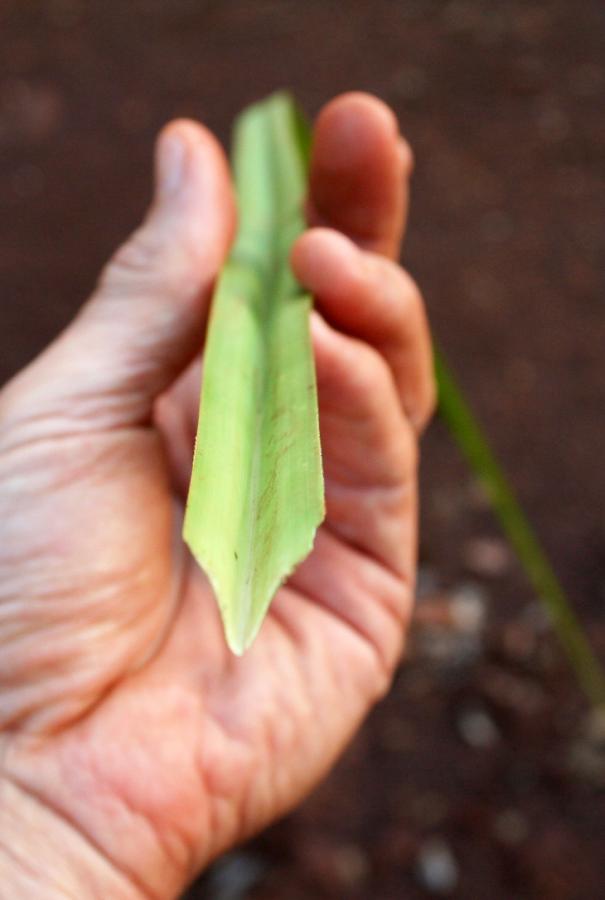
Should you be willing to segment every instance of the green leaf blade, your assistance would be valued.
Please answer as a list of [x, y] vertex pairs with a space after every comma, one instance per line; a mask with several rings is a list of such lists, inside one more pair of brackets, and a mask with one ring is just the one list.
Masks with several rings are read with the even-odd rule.
[[246, 110], [236, 123], [234, 143], [234, 168], [239, 210], [239, 230], [231, 255], [220, 277], [214, 297], [205, 354], [200, 420], [184, 529], [185, 540], [210, 579], [219, 604], [229, 647], [240, 655], [253, 641], [277, 588], [312, 548], [315, 532], [324, 515], [323, 487], [314, 364], [309, 329], [311, 298], [302, 291], [289, 269], [289, 253], [292, 242], [304, 229], [302, 206], [306, 184], [306, 166], [292, 127], [293, 106], [287, 95], [279, 94]]
[[553, 628], [586, 695], [592, 704], [598, 707], [605, 707], [605, 674], [582, 626], [505, 475], [477, 419], [473, 413], [441, 351], [435, 350], [435, 371], [439, 395], [439, 412], [474, 474], [483, 485], [493, 510], [520, 561], [529, 580], [546, 610]]

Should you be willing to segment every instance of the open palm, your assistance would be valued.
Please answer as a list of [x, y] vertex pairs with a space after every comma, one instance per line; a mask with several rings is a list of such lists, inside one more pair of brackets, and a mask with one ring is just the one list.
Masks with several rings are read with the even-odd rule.
[[316, 125], [309, 206], [310, 229], [292, 250], [295, 273], [318, 298], [313, 323], [328, 513], [312, 553], [280, 592], [254, 646], [240, 659], [228, 652], [210, 587], [179, 538], [197, 414], [203, 332], [211, 287], [233, 234], [234, 212], [227, 166], [218, 144], [202, 126], [179, 121], [166, 128], [158, 144], [156, 200], [144, 225], [112, 259], [94, 296], [63, 335], [0, 393], [0, 874], [10, 869], [14, 897], [175, 897], [210, 858], [292, 806], [327, 770], [373, 701], [387, 688], [401, 649], [413, 589], [416, 537], [416, 439], [433, 405], [429, 339], [421, 299], [410, 278], [394, 264], [403, 228], [410, 157], [388, 109], [371, 97], [352, 94], [336, 99], [323, 110]]

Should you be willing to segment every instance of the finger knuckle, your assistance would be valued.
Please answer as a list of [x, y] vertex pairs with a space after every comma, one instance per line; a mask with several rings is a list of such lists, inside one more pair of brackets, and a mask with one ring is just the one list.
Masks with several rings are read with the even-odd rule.
[[393, 262], [381, 260], [371, 290], [381, 298], [380, 315], [373, 322], [380, 343], [387, 346], [398, 345], [408, 341], [411, 332], [423, 315], [424, 303], [420, 289], [414, 279], [403, 269]]
[[161, 243], [153, 233], [145, 229], [139, 229], [114, 254], [102, 276], [109, 280], [114, 277], [132, 277], [136, 278], [145, 277], [156, 264], [158, 256], [162, 251]]
[[196, 265], [193, 255], [186, 246], [174, 247], [168, 250], [162, 236], [151, 229], [141, 228], [124, 244], [118, 249], [102, 273], [99, 286], [110, 293], [137, 293], [147, 290], [181, 298], [186, 298], [197, 293]]
[[386, 392], [392, 388], [392, 378], [388, 364], [379, 351], [367, 344], [361, 344], [357, 352], [357, 360], [351, 370], [351, 377], [357, 385], [361, 394], [369, 399], [376, 394]]
[[417, 283], [409, 273], [401, 267], [397, 267], [398, 294], [399, 298], [398, 309], [398, 321], [399, 329], [409, 331], [409, 324], [411, 320], [416, 321], [423, 312], [424, 302], [421, 291]]

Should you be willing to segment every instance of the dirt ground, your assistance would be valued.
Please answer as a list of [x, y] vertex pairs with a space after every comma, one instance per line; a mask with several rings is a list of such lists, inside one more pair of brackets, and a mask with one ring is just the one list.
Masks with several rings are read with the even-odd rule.
[[[499, 0], [351, 0], [345, 4], [324, 0], [176, 0], [0, 1], [0, 376], [5, 379], [40, 349], [79, 306], [107, 255], [137, 222], [148, 199], [152, 137], [160, 125], [175, 114], [202, 117], [227, 141], [229, 123], [242, 105], [279, 87], [290, 86], [311, 115], [332, 95], [351, 87], [375, 92], [394, 105], [417, 156], [410, 230], [403, 259], [424, 290], [435, 333], [462, 380], [601, 657], [605, 659], [605, 471], [604, 467], [605, 345], [605, 7], [601, 0]], [[591, 718], [534, 597], [441, 423], [434, 423], [424, 444], [420, 599], [409, 654], [389, 694], [329, 778], [299, 810], [252, 843], [216, 864], [190, 895], [211, 900], [337, 900], [400, 900], [444, 896], [474, 900], [598, 900], [605, 892], [605, 733]]]

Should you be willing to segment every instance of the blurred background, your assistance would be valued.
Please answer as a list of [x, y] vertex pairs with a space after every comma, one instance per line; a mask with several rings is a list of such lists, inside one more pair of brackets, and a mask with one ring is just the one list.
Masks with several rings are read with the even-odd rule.
[[[403, 259], [423, 288], [433, 328], [496, 449], [598, 653], [605, 659], [605, 415], [605, 5], [599, 0], [348, 0], [213, 0], [0, 0], [0, 376], [3, 381], [41, 349], [77, 309], [109, 254], [138, 222], [149, 198], [152, 138], [167, 118], [184, 115], [201, 118], [228, 143], [230, 122], [241, 107], [277, 88], [290, 87], [311, 116], [335, 93], [355, 88], [375, 92], [393, 106], [416, 153], [412, 214]], [[602, 898], [605, 891], [605, 729], [591, 713], [546, 623], [543, 611], [444, 426], [437, 420], [424, 441], [420, 594], [408, 657], [388, 695], [324, 785], [292, 816], [213, 866], [189, 896], [214, 900], [347, 900], [404, 900], [431, 897], [561, 900]]]

